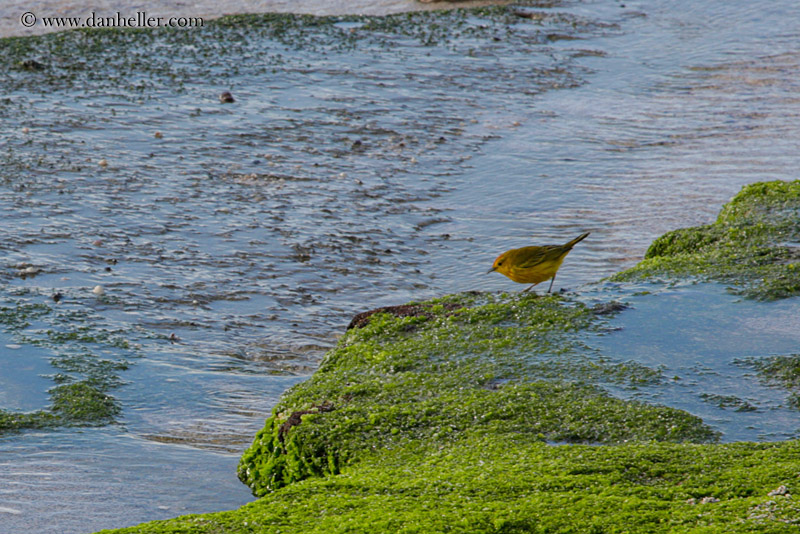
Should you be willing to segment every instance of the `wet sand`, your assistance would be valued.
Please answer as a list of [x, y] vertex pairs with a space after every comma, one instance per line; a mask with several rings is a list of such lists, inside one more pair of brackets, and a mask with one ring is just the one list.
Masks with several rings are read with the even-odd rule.
[[[165, 2], [141, 2], [134, 0], [102, 0], [94, 2], [94, 7], [86, 8], [85, 2], [73, 0], [40, 0], [33, 7], [28, 0], [9, 0], [0, 5], [0, 37], [34, 35], [67, 29], [63, 27], [46, 26], [42, 19], [46, 17], [78, 17], [85, 21], [94, 13], [95, 18], [116, 17], [137, 18], [137, 13], [145, 13], [147, 17], [163, 17], [165, 21], [172, 17], [196, 17], [208, 20], [230, 14], [275, 12], [326, 15], [356, 14], [379, 15], [411, 11], [444, 9], [458, 7], [474, 7], [483, 5], [508, 3], [503, 1], [474, 0], [453, 2], [441, 1], [392, 0], [172, 0]], [[30, 28], [23, 24], [23, 20], [29, 24]], [[28, 13], [32, 13], [36, 18], [31, 17]]]

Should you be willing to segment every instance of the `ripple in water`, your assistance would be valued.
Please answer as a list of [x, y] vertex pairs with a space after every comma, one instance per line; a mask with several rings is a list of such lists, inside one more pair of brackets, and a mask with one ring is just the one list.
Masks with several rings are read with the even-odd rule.
[[[5, 323], [0, 368], [15, 370], [2, 376], [4, 408], [41, 409], [57, 372], [74, 381], [96, 373], [99, 365], [124, 365], [108, 388], [123, 406], [118, 425], [36, 432], [2, 438], [0, 517], [11, 530], [78, 532], [236, 506], [250, 499], [246, 488], [235, 480], [236, 455], [258, 429], [281, 392], [310, 373], [356, 311], [465, 290], [518, 289], [509, 280], [484, 274], [499, 251], [533, 242], [563, 242], [587, 230], [593, 234], [569, 255], [556, 284], [570, 289], [634, 264], [654, 237], [676, 227], [709, 222], [741, 185], [761, 179], [796, 179], [796, 128], [797, 32], [785, 15], [791, 3], [653, 5], [626, 2], [627, 7], [593, 5], [543, 11], [542, 20], [519, 16], [439, 15], [438, 28], [413, 23], [399, 27], [372, 20], [273, 31], [268, 27], [212, 26], [203, 33], [73, 34], [68, 55], [58, 51], [58, 36], [30, 53], [48, 65], [43, 73], [3, 68], [0, 198], [3, 226], [0, 307], [47, 306], [27, 325]], [[65, 344], [49, 332], [86, 334], [86, 340]], [[687, 409], [717, 417], [700, 398]], [[788, 434], [787, 426], [761, 432], [766, 438]], [[677, 372], [697, 376], [699, 369], [676, 363]], [[236, 102], [222, 105], [218, 94], [231, 90]], [[98, 284], [106, 289], [101, 299], [90, 291]], [[90, 39], [100, 40], [90, 55], [85, 47]], [[24, 397], [12, 392], [33, 387]]]

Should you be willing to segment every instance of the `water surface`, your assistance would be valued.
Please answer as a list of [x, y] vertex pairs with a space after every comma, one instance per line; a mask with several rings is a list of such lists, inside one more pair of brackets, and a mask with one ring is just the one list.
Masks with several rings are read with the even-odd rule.
[[[63, 360], [118, 364], [111, 393], [123, 407], [117, 423], [109, 426], [26, 433], [0, 438], [0, 524], [7, 532], [85, 532], [178, 515], [237, 507], [251, 498], [235, 477], [235, 463], [284, 389], [308, 376], [355, 312], [465, 290], [518, 290], [510, 280], [485, 273], [499, 251], [535, 242], [563, 242], [587, 230], [593, 233], [568, 256], [555, 285], [612, 297], [616, 290], [585, 285], [637, 262], [652, 239], [673, 228], [709, 222], [742, 185], [758, 180], [797, 178], [798, 29], [792, 2], [638, 2], [583, 2], [546, 10], [544, 19], [443, 18], [438, 26], [365, 28], [365, 21], [296, 28], [285, 35], [233, 27], [194, 43], [164, 35], [102, 50], [102, 59], [53, 81], [65, 61], [57, 50], [38, 55], [45, 72], [12, 69], [2, 75], [0, 213], [3, 229], [0, 307], [48, 306], [26, 326], [8, 325], [0, 337], [0, 407], [17, 411], [44, 408], [57, 372], [77, 381], [98, 367], [71, 367]], [[703, 365], [725, 368], [739, 355], [771, 355], [790, 350], [798, 340], [789, 327], [761, 335], [758, 325], [782, 324], [797, 304], [742, 304], [722, 291], [698, 298], [681, 291], [639, 299], [619, 317], [625, 329], [604, 339], [603, 350], [681, 375], [673, 389], [637, 394], [705, 416], [726, 439], [781, 439], [794, 434], [798, 422], [780, 408], [783, 393], [764, 389], [745, 395], [764, 410], [750, 413], [719, 409], [679, 388], [708, 379], [710, 390], [728, 393], [745, 370], [703, 374]], [[711, 334], [672, 315], [659, 329], [652, 318], [686, 305], [701, 314], [711, 304], [710, 319], [725, 327]], [[748, 329], [732, 339], [752, 340], [730, 355], [716, 334], [742, 328], [738, 312], [746, 309]], [[51, 333], [78, 329], [92, 340], [62, 344]], [[759, 428], [756, 420], [774, 408], [782, 415]], [[231, 90], [237, 102], [221, 105], [218, 93]], [[684, 343], [669, 347], [670, 333], [681, 333]]]

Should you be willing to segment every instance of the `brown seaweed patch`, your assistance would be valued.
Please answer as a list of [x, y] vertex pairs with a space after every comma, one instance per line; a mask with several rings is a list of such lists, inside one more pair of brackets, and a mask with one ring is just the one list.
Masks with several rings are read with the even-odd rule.
[[[435, 315], [431, 310], [432, 305], [409, 304], [401, 305], [381, 307], [356, 314], [348, 325], [347, 330], [355, 328], [361, 328], [367, 325], [372, 315], [379, 313], [384, 313], [392, 315], [399, 318], [406, 317], [420, 317], [431, 318]], [[446, 303], [441, 305], [446, 313], [454, 311], [463, 307], [462, 305], [454, 303]]]
[[596, 304], [592, 307], [592, 312], [596, 315], [613, 315], [619, 312], [629, 308], [630, 305], [616, 301], [609, 301]]
[[292, 412], [285, 422], [279, 427], [278, 435], [279, 441], [284, 442], [284, 437], [292, 427], [299, 425], [302, 421], [302, 415], [315, 414], [329, 412], [335, 410], [335, 406], [331, 403], [325, 402], [319, 405], [314, 405], [309, 409]]

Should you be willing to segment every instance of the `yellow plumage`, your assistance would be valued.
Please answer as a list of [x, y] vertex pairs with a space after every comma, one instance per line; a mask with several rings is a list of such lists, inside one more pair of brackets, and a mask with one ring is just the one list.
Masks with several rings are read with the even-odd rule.
[[487, 272], [498, 272], [519, 283], [532, 284], [526, 291], [541, 282], [552, 279], [548, 293], [551, 291], [556, 274], [566, 256], [573, 246], [588, 236], [591, 232], [587, 232], [562, 245], [531, 246], [508, 250], [500, 255], [494, 262], [493, 267]]

